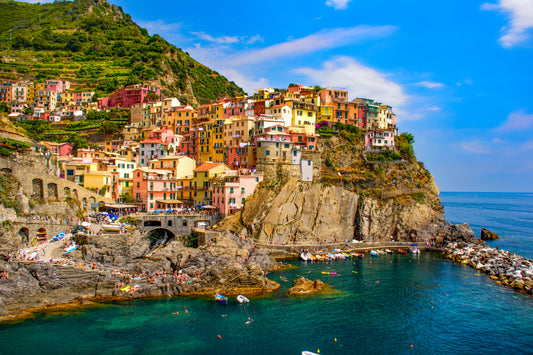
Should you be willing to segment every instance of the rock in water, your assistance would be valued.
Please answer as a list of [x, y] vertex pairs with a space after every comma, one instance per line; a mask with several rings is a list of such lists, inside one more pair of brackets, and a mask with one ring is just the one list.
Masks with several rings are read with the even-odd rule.
[[318, 291], [324, 288], [326, 284], [319, 280], [312, 281], [303, 277], [299, 277], [293, 281], [293, 287], [288, 290], [286, 294], [291, 295], [306, 294]]
[[481, 232], [480, 239], [483, 240], [491, 240], [498, 239], [501, 237], [496, 234], [492, 232], [485, 228], [481, 228]]

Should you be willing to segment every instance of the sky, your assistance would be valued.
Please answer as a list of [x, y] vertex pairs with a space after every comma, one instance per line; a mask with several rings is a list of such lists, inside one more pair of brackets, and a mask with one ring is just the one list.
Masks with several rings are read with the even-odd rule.
[[374, 99], [393, 107], [400, 132], [408, 131], [415, 136], [415, 155], [429, 169], [441, 191], [508, 192], [533, 192], [533, 0], [423, 0], [310, 0], [246, 2], [242, 1], [217, 1], [108, 0], [130, 14], [136, 23], [187, 52], [195, 59], [224, 75], [252, 94], [255, 88], [285, 88], [291, 83], [348, 89], [350, 98], [362, 97]]

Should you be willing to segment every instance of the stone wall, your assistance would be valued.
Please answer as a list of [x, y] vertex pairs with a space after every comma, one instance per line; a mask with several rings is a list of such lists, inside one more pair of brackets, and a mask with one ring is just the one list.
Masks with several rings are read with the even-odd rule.
[[18, 181], [22, 187], [24, 193], [29, 199], [34, 201], [35, 212], [39, 214], [58, 215], [63, 215], [68, 202], [72, 203], [75, 200], [79, 201], [79, 205], [81, 209], [89, 210], [92, 203], [111, 203], [115, 201], [106, 198], [82, 187], [73, 182], [63, 179], [51, 174], [50, 169], [46, 167], [46, 162], [44, 158], [37, 155], [27, 154], [25, 155], [14, 155], [7, 157], [0, 157], [0, 170], [6, 173], [12, 174]]

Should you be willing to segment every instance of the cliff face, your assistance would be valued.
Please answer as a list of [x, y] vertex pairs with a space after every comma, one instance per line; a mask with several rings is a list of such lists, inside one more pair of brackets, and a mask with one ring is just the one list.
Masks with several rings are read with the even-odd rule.
[[262, 186], [246, 203], [246, 207], [242, 213], [242, 224], [261, 242], [296, 242], [344, 241], [354, 239], [366, 241], [381, 241], [390, 240], [391, 234], [397, 241], [425, 241], [434, 237], [443, 238], [451, 232], [451, 226], [446, 221], [442, 212], [433, 208], [431, 204], [414, 201], [403, 202], [393, 199], [381, 200], [377, 198], [363, 195], [340, 186], [330, 186], [320, 183], [305, 183], [292, 179], [283, 185], [279, 193]]

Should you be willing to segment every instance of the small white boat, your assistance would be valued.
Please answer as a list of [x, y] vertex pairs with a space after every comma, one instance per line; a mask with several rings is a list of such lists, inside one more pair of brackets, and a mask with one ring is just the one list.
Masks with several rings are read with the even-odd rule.
[[318, 355], [318, 354], [313, 352], [307, 351], [302, 351], [302, 355]]
[[300, 254], [300, 258], [304, 261], [312, 261], [313, 259], [312, 260], [312, 255], [308, 252], [303, 252]]
[[371, 256], [378, 257], [379, 255], [379, 253], [377, 251], [373, 250], [370, 251]]
[[242, 295], [238, 295], [236, 298], [236, 300], [240, 303], [249, 303], [249, 299], [246, 297]]
[[420, 250], [416, 247], [412, 246], [410, 249], [410, 252], [413, 254], [420, 254]]
[[110, 223], [106, 224], [102, 224], [101, 226], [104, 231], [120, 231], [122, 227], [121, 224], [113, 223]]

